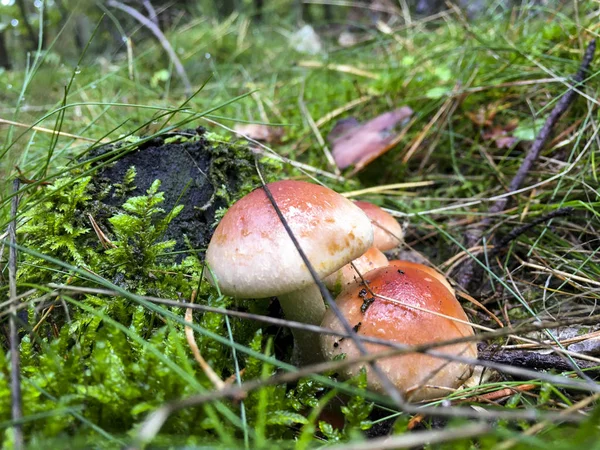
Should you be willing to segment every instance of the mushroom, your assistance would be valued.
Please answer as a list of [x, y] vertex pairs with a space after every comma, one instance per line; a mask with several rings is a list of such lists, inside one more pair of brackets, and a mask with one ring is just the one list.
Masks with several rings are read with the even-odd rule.
[[[406, 345], [414, 345], [438, 342], [473, 335], [473, 330], [463, 309], [454, 296], [439, 279], [426, 270], [422, 270], [413, 265], [403, 265], [401, 270], [395, 264], [368, 272], [364, 277], [368, 282], [368, 289], [363, 283], [355, 282], [344, 290], [336, 300], [338, 307], [359, 335], [379, 338]], [[472, 369], [467, 364], [419, 353], [409, 353], [378, 360], [378, 366], [410, 401], [426, 400], [443, 395], [450, 389], [458, 388], [470, 375]], [[348, 359], [361, 355], [352, 340], [329, 335], [321, 335], [322, 351], [328, 360], [345, 353]], [[437, 352], [466, 357], [476, 358], [477, 350], [474, 341], [438, 347]], [[367, 367], [369, 388], [383, 393], [381, 382], [368, 366], [363, 363], [347, 366], [343, 371], [343, 376], [350, 377], [355, 376], [362, 367]], [[321, 325], [337, 331], [345, 331], [333, 312], [328, 310]], [[384, 345], [365, 343], [368, 352], [378, 352], [389, 350]], [[398, 303], [380, 297], [395, 299]]]
[[355, 201], [354, 203], [365, 212], [373, 224], [374, 238], [373, 246], [364, 254], [359, 258], [346, 265], [334, 273], [325, 278], [324, 282], [329, 289], [337, 294], [347, 285], [351, 283], [358, 278], [356, 272], [362, 274], [379, 267], [383, 267], [388, 265], [388, 260], [381, 250], [390, 250], [396, 247], [402, 242], [404, 234], [403, 229], [394, 217], [372, 203], [361, 201]]
[[365, 212], [373, 224], [374, 232], [374, 238], [373, 245], [383, 252], [395, 248], [402, 243], [404, 236], [404, 231], [402, 227], [393, 216], [374, 204], [363, 201], [355, 201], [354, 203]]
[[[319, 290], [263, 189], [257, 189], [233, 204], [220, 221], [209, 244], [206, 254], [206, 261], [214, 278], [209, 277], [209, 282], [218, 285], [223, 294], [245, 298], [261, 298], [277, 296], [286, 317], [290, 320], [319, 325], [325, 313], [325, 306]], [[373, 229], [367, 216], [353, 203], [330, 189], [316, 184], [291, 180], [285, 180], [269, 184], [268, 188], [302, 249], [321, 279], [363, 254], [371, 245], [373, 240]], [[295, 359], [304, 362], [316, 361], [320, 359], [318, 334], [293, 329], [295, 344]]]
[[323, 279], [324, 284], [334, 293], [338, 293], [347, 285], [358, 279], [357, 271], [361, 275], [379, 267], [383, 267], [388, 265], [387, 257], [380, 250], [373, 246], [367, 250], [364, 254], [350, 263], [345, 265], [337, 271]]
[[413, 268], [418, 269], [425, 272], [434, 277], [440, 282], [455, 296], [455, 291], [446, 278], [439, 272], [435, 269], [431, 267], [421, 264], [409, 261], [403, 260], [393, 260], [389, 261], [389, 265], [392, 265], [402, 270], [406, 268]]

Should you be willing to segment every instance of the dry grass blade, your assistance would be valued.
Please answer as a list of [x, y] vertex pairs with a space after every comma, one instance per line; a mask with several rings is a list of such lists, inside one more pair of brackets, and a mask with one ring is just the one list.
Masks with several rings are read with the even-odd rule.
[[[30, 129], [41, 132], [45, 133], [54, 134], [59, 136], [71, 138], [79, 140], [83, 140], [89, 142], [98, 142], [98, 140], [68, 133], [60, 131], [37, 126], [33, 126], [26, 124], [5, 119], [0, 118], [0, 124], [4, 124]], [[104, 139], [99, 142], [109, 142], [109, 139]]]
[[[560, 414], [566, 414], [578, 411], [586, 407], [590, 404], [600, 399], [600, 393], [597, 393], [582, 400], [576, 403], [570, 407], [561, 412]], [[523, 436], [532, 436], [538, 433], [543, 430], [547, 426], [551, 424], [547, 422], [543, 421], [535, 424], [523, 432]], [[510, 439], [503, 443], [498, 446], [496, 450], [507, 450], [512, 447], [518, 443], [518, 439]]]
[[371, 72], [347, 65], [337, 64], [326, 64], [316, 61], [301, 61], [297, 63], [299, 67], [310, 68], [321, 68], [325, 69], [359, 76], [376, 80], [379, 79], [379, 75], [375, 73]]
[[344, 105], [331, 111], [316, 121], [315, 125], [319, 128], [333, 119], [338, 116], [354, 108], [354, 107], [366, 102], [373, 98], [371, 95], [364, 95], [351, 101]]
[[9, 259], [9, 294], [11, 302], [9, 309], [9, 326], [10, 356], [11, 402], [12, 420], [16, 423], [13, 427], [14, 433], [14, 448], [17, 450], [24, 448], [24, 437], [20, 421], [23, 417], [20, 374], [20, 358], [17, 307], [17, 272], [16, 219], [18, 212], [19, 196], [15, 194], [19, 191], [19, 179], [13, 180], [13, 193], [15, 193], [11, 203], [11, 215], [12, 219], [9, 225], [9, 238], [10, 242]]
[[431, 186], [435, 184], [435, 181], [420, 181], [418, 182], [412, 182], [398, 183], [383, 185], [376, 186], [353, 191], [349, 191], [341, 193], [344, 197], [349, 198], [359, 196], [366, 194], [372, 194], [390, 190], [402, 189], [418, 187]]
[[[531, 370], [520, 369], [516, 371], [506, 364], [498, 364], [492, 361], [460, 358], [456, 359], [450, 355], [442, 354], [437, 354], [431, 350], [442, 346], [475, 341], [484, 341], [508, 336], [519, 339], [514, 333], [525, 333], [555, 328], [561, 326], [578, 324], [583, 325], [596, 324], [600, 320], [600, 316], [591, 316], [563, 320], [559, 323], [555, 322], [543, 322], [520, 326], [519, 328], [507, 327], [496, 330], [489, 329], [490, 331], [477, 335], [416, 346], [408, 346], [381, 339], [365, 336], [360, 336], [363, 341], [389, 347], [395, 349], [396, 354], [411, 352], [425, 352], [442, 358], [464, 362], [474, 365], [481, 365], [522, 377], [537, 378], [558, 384], [565, 379], [545, 375]], [[324, 334], [328, 334], [340, 337], [349, 338], [347, 333], [335, 331], [327, 328], [288, 320], [238, 311], [217, 308], [169, 299], [164, 299], [147, 296], [141, 296], [146, 301], [171, 307], [192, 309], [251, 320], [255, 320], [274, 325], [299, 329]], [[47, 286], [57, 291], [46, 294], [43, 299], [53, 296], [58, 296], [60, 292], [69, 291], [114, 296], [120, 296], [117, 292], [104, 289], [64, 285], [51, 284]], [[522, 339], [546, 348], [552, 347], [534, 339]], [[559, 352], [567, 352], [560, 349], [554, 349]], [[595, 385], [585, 385], [594, 389]], [[596, 360], [596, 358], [586, 357]]]
[[[221, 390], [225, 385], [222, 379], [218, 376], [202, 356], [194, 337], [194, 332], [191, 327], [186, 325], [185, 330], [186, 339], [195, 359], [196, 360], [207, 377], [212, 383], [216, 389]], [[193, 323], [193, 310], [187, 307], [184, 318], [186, 322]], [[190, 301], [191, 304], [193, 304], [197, 295], [197, 290], [193, 290]]]
[[455, 440], [471, 438], [483, 435], [488, 433], [492, 430], [491, 426], [485, 423], [477, 423], [463, 426], [459, 428], [453, 428], [442, 430], [421, 431], [394, 436], [377, 438], [364, 442], [336, 445], [327, 448], [331, 450], [348, 450], [399, 449], [420, 447], [426, 445], [440, 444]]
[[302, 97], [304, 88], [302, 92], [298, 100], [299, 105], [302, 113], [305, 118], [325, 156], [327, 163], [338, 177], [341, 173], [324, 139], [312, 117]]
[[307, 164], [300, 163], [280, 155], [267, 146], [256, 140], [248, 136], [238, 132], [231, 128], [203, 116], [202, 119], [209, 123], [220, 127], [232, 133], [240, 136], [257, 146], [251, 150], [256, 153], [267, 158], [268, 158], [283, 162], [299, 169], [305, 172], [313, 173], [343, 182], [347, 180], [344, 177], [322, 170], [316, 168]]
[[91, 214], [88, 214], [88, 219], [89, 219], [93, 229], [97, 236], [101, 244], [104, 249], [112, 248], [116, 248], [116, 246], [106, 235], [102, 230], [95, 220]]

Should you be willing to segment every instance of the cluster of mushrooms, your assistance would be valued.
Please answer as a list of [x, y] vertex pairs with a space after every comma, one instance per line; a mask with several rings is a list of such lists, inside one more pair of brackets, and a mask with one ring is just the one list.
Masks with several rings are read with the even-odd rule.
[[[413, 345], [444, 341], [473, 335], [473, 330], [451, 286], [443, 276], [430, 267], [406, 261], [389, 261], [382, 252], [396, 247], [403, 238], [403, 230], [393, 217], [378, 207], [366, 202], [352, 202], [334, 191], [320, 185], [299, 181], [286, 180], [268, 184], [270, 192], [303, 251], [319, 276], [330, 290], [337, 293], [336, 303], [358, 335], [379, 338], [402, 344]], [[233, 204], [217, 226], [206, 253], [206, 261], [210, 270], [209, 281], [218, 286], [222, 293], [239, 298], [255, 298], [278, 297], [286, 319], [318, 325], [344, 333], [343, 326], [331, 310], [327, 310], [319, 289], [263, 189], [257, 189]], [[469, 365], [420, 353], [409, 353], [378, 360], [377, 364], [402, 393], [411, 401], [425, 400], [445, 395], [448, 390], [458, 388], [472, 373]], [[361, 354], [352, 339], [293, 329], [296, 359], [303, 364], [332, 359], [341, 353], [352, 359]], [[476, 359], [477, 351], [474, 341], [436, 348], [438, 352]], [[367, 368], [369, 388], [383, 392], [380, 379]], [[351, 377], [357, 373], [365, 363], [347, 366], [342, 376]], [[380, 352], [390, 349], [382, 345], [365, 343], [368, 352]]]

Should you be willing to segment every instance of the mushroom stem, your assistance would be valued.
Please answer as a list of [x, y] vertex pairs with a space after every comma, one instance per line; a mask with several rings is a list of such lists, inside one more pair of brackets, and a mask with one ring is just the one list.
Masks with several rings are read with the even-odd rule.
[[[324, 302], [319, 289], [315, 283], [305, 288], [280, 295], [278, 297], [286, 319], [316, 325], [320, 325], [326, 312]], [[322, 355], [320, 348], [320, 337], [318, 333], [311, 332], [293, 328], [292, 332], [295, 344], [293, 355], [293, 360], [300, 365], [302, 365], [324, 361]]]

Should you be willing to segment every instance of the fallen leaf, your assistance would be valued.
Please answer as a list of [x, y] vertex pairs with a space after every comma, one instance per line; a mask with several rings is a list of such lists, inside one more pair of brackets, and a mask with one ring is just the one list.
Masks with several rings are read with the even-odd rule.
[[502, 149], [512, 147], [519, 139], [511, 133], [517, 128], [518, 124], [518, 120], [513, 120], [502, 126], [496, 125], [486, 130], [482, 133], [482, 137], [487, 140], [491, 140], [495, 143], [497, 148]]
[[271, 126], [262, 124], [241, 124], [237, 123], [234, 127], [235, 132], [257, 141], [269, 143], [275, 143], [280, 142], [283, 135], [283, 129], [280, 127]]
[[392, 148], [396, 144], [399, 135], [396, 128], [399, 124], [403, 124], [414, 112], [408, 107], [401, 108], [382, 114], [367, 122], [361, 124], [354, 118], [345, 119], [337, 123], [328, 137], [328, 141], [332, 144], [332, 154], [337, 166], [341, 169], [354, 165], [358, 167], [363, 167]]

